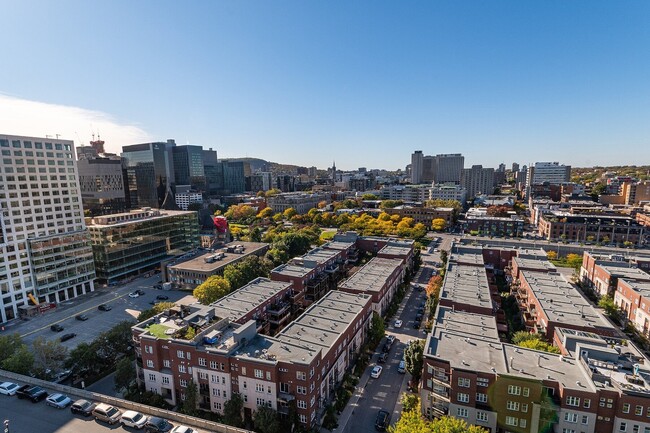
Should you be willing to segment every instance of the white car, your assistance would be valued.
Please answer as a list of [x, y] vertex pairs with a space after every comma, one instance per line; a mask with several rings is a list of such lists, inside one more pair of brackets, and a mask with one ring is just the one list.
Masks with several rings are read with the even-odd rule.
[[374, 366], [370, 374], [372, 378], [379, 378], [383, 369], [381, 366]]
[[47, 397], [46, 402], [47, 405], [60, 409], [62, 409], [66, 407], [72, 403], [72, 400], [64, 394], [57, 393], [51, 395]]
[[141, 295], [140, 294], [136, 292], [132, 292], [127, 295], [131, 298], [137, 298]]
[[148, 417], [136, 411], [128, 410], [123, 413], [121, 419], [122, 425], [138, 429], [142, 429], [145, 425], [148, 420]]
[[391, 345], [395, 340], [396, 337], [393, 335], [388, 335], [387, 340]]
[[197, 431], [189, 427], [180, 425], [175, 427], [174, 427], [171, 432], [172, 433], [194, 433]]
[[0, 394], [11, 396], [11, 395], [15, 395], [16, 391], [20, 388], [17, 384], [10, 382], [2, 382], [4, 383], [0, 383]]
[[398, 319], [394, 323], [394, 327], [397, 328], [401, 328], [403, 324], [403, 321]]

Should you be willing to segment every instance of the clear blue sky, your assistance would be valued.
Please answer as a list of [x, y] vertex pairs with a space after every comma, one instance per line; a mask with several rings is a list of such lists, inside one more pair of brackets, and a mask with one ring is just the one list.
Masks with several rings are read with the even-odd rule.
[[[576, 166], [611, 164], [650, 164], [650, 1], [457, 1], [115, 1], [0, 1], [2, 21], [0, 93], [26, 99], [103, 111], [125, 123], [138, 125], [156, 139], [169, 139], [216, 148], [220, 157], [253, 156], [279, 162], [326, 168], [335, 158], [338, 168], [404, 168], [415, 148], [428, 154], [462, 152], [467, 165], [495, 166], [500, 162], [558, 161]], [[0, 131], [12, 130], [0, 119]]]

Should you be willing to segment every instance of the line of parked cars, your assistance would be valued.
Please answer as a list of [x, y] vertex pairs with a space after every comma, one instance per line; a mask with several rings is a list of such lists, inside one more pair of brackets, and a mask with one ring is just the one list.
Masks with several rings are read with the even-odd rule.
[[143, 430], [147, 433], [196, 433], [194, 429], [182, 425], [174, 426], [166, 419], [154, 416], [148, 416], [136, 411], [128, 410], [123, 412], [117, 407], [103, 403], [94, 403], [84, 399], [80, 399], [73, 402], [71, 398], [61, 393], [48, 394], [43, 388], [27, 384], [21, 386], [11, 382], [1, 382], [0, 387], [0, 395], [16, 396], [20, 399], [27, 399], [35, 403], [45, 400], [47, 405], [59, 409], [63, 409], [69, 406], [72, 414], [86, 416], [93, 416], [97, 421], [101, 421], [112, 425], [120, 423], [124, 426]]

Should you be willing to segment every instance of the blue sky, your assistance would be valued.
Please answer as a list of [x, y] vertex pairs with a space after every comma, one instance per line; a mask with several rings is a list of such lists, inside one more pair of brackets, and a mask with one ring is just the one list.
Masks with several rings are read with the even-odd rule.
[[[30, 134], [41, 135], [47, 110], [24, 113], [11, 109], [20, 99], [41, 103], [39, 107], [67, 107], [76, 113], [88, 110], [110, 119], [111, 126], [100, 127], [110, 149], [117, 151], [134, 136], [120, 134], [119, 127], [135, 129], [145, 138], [199, 144], [216, 149], [220, 157], [253, 156], [279, 162], [326, 168], [335, 159], [338, 168], [405, 168], [414, 149], [428, 154], [462, 152], [467, 165], [495, 166], [501, 162], [559, 161], [577, 166], [613, 164], [650, 164], [650, 2], [644, 1], [320, 1], [4, 1], [0, 2], [3, 17], [2, 58], [0, 93], [4, 95], [5, 113], [15, 112], [11, 122], [0, 117], [0, 131], [10, 134], [22, 118]], [[73, 129], [83, 142], [99, 124], [82, 115], [73, 126], [60, 127], [66, 136]]]

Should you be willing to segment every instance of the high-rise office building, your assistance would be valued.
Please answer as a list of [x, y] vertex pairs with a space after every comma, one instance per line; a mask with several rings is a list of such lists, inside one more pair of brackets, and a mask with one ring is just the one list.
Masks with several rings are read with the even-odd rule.
[[440, 154], [433, 156], [424, 156], [421, 151], [416, 151], [412, 154], [411, 161], [411, 183], [415, 184], [448, 183], [460, 184], [464, 163], [464, 157], [460, 154]]
[[126, 172], [131, 208], [146, 207], [161, 208], [169, 189], [173, 195], [175, 184], [175, 178], [173, 158], [173, 148], [177, 145], [173, 139], [166, 142], [155, 142], [123, 146], [123, 151], [121, 155], [124, 159], [124, 164]]
[[540, 184], [547, 182], [551, 184], [559, 184], [570, 181], [571, 170], [571, 166], [561, 165], [557, 162], [536, 162], [534, 165], [528, 168], [527, 182], [529, 185]]
[[46, 138], [0, 135], [0, 149], [2, 156], [0, 167], [0, 293], [0, 318], [3, 323], [17, 317], [32, 315], [52, 307], [52, 303], [61, 302], [94, 290], [95, 271], [89, 237], [84, 221], [77, 167], [72, 141]]
[[206, 189], [209, 195], [217, 195], [222, 187], [223, 179], [222, 173], [220, 168], [216, 151], [210, 149], [208, 150], [203, 150], [202, 153], [205, 177], [206, 179]]
[[173, 148], [173, 157], [175, 180], [176, 185], [188, 185], [197, 190], [201, 190], [205, 189], [206, 180], [204, 167], [203, 154], [203, 150], [201, 146], [193, 145], [185, 145], [181, 146], [177, 146]]
[[495, 184], [495, 172], [494, 168], [483, 168], [482, 165], [474, 165], [470, 168], [464, 169], [461, 183], [462, 187], [466, 189], [467, 193], [467, 199], [470, 200], [480, 193], [485, 194], [490, 194], [493, 192]]
[[519, 164], [515, 162], [513, 162], [512, 165], [511, 171], [514, 173], [519, 171]]
[[422, 150], [417, 150], [412, 154], [411, 159], [411, 184], [418, 184], [422, 183], [423, 163], [424, 156]]
[[126, 197], [122, 163], [122, 157], [112, 154], [103, 154], [99, 157], [94, 148], [89, 146], [83, 146], [76, 149], [78, 158], [77, 163], [83, 208], [90, 212], [93, 216], [114, 213], [124, 212], [128, 206]]

